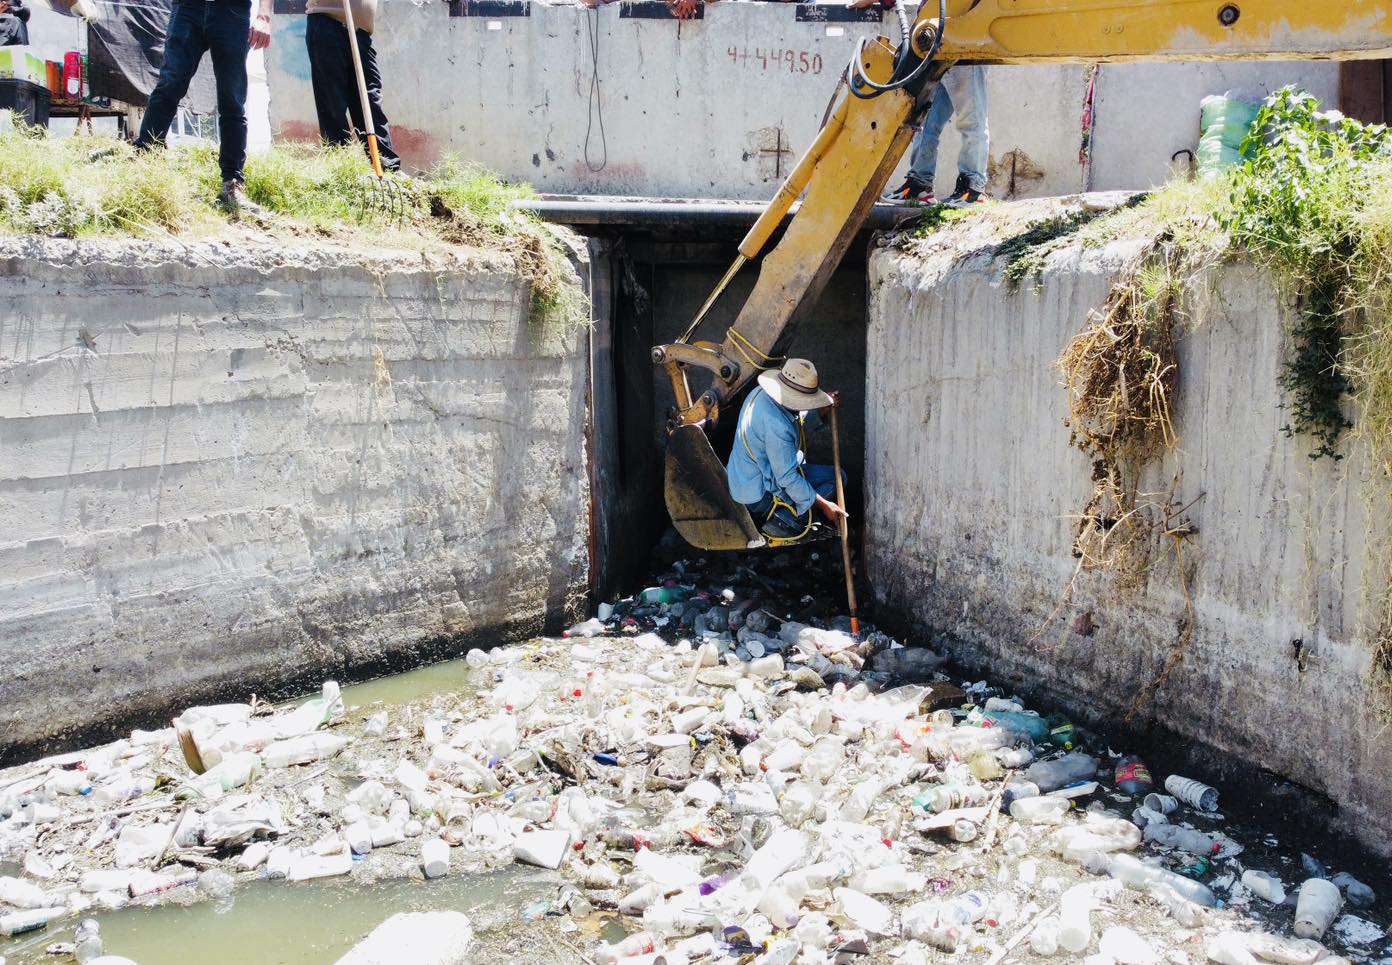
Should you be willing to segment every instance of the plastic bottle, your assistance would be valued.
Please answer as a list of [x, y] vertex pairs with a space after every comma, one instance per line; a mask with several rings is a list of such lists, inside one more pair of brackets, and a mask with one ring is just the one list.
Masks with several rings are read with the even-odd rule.
[[426, 879], [433, 879], [443, 877], [449, 872], [449, 847], [444, 841], [436, 837], [430, 837], [422, 845], [422, 868]]
[[82, 794], [90, 785], [86, 772], [74, 770], [60, 770], [45, 781], [45, 788], [55, 794], [69, 796]]
[[1060, 901], [1058, 940], [1059, 947], [1076, 955], [1086, 950], [1092, 942], [1092, 932], [1091, 913], [1094, 903], [1090, 885], [1076, 885], [1065, 891]]
[[1017, 780], [1007, 785], [1003, 793], [1001, 803], [1001, 810], [1009, 813], [1011, 807], [1015, 801], [1040, 796], [1039, 788], [1030, 782]]
[[984, 704], [984, 710], [988, 712], [1005, 711], [1013, 713], [1022, 713], [1024, 709], [1023, 705], [1014, 700], [1000, 697], [989, 697]]
[[74, 958], [80, 965], [84, 965], [101, 956], [103, 951], [103, 946], [97, 920], [88, 918], [82, 921], [76, 929], [75, 936]]
[[128, 772], [123, 772], [123, 776], [119, 776], [115, 779], [96, 788], [92, 794], [92, 800], [101, 805], [121, 804], [139, 797], [155, 789], [156, 783], [154, 776], [131, 777]]
[[1060, 925], [1057, 917], [1051, 915], [1040, 921], [1031, 934], [1029, 940], [1030, 947], [1034, 953], [1043, 957], [1050, 957], [1056, 954], [1059, 948], [1059, 931]]
[[1206, 907], [1216, 907], [1217, 901], [1212, 892], [1201, 883], [1165, 869], [1144, 863], [1131, 855], [1120, 854], [1112, 856], [1108, 864], [1110, 874], [1132, 889], [1146, 891], [1166, 886], [1187, 900]]
[[1041, 796], [1016, 799], [1010, 806], [1011, 817], [1024, 824], [1053, 825], [1062, 824], [1064, 817], [1073, 806], [1068, 798]]
[[1042, 742], [1049, 734], [1049, 727], [1044, 718], [1031, 713], [1004, 711], [991, 711], [982, 715], [983, 724], [1000, 727], [1025, 736], [1035, 742]]
[[976, 823], [965, 819], [955, 820], [949, 830], [949, 835], [955, 842], [966, 843], [976, 839], [980, 833]]
[[19, 909], [26, 910], [42, 908], [50, 905], [50, 899], [43, 889], [29, 882], [13, 877], [0, 877], [0, 904], [7, 904]]
[[1163, 847], [1173, 848], [1204, 857], [1212, 856], [1218, 848], [1216, 841], [1206, 833], [1170, 824], [1148, 824], [1144, 832], [1145, 840], [1155, 843]]
[[1014, 748], [1003, 748], [996, 750], [995, 754], [1000, 764], [1006, 768], [1016, 769], [1027, 766], [1033, 762], [1034, 758], [1033, 752], [1029, 748], [1021, 747]]
[[1263, 871], [1249, 869], [1244, 871], [1241, 878], [1242, 884], [1254, 894], [1263, 899], [1274, 904], [1280, 904], [1284, 902], [1286, 896], [1284, 888], [1280, 879]]
[[801, 765], [802, 776], [809, 781], [825, 782], [838, 770], [845, 758], [844, 743], [839, 738], [825, 736], [818, 739], [804, 756]]
[[1366, 908], [1374, 904], [1376, 896], [1375, 890], [1346, 872], [1342, 872], [1334, 876], [1331, 880], [1343, 893], [1346, 901], [1355, 907]]
[[965, 926], [975, 923], [985, 916], [989, 908], [989, 901], [985, 895], [976, 891], [970, 891], [951, 900], [944, 905], [941, 914], [941, 919], [946, 923]]
[[279, 737], [285, 739], [309, 733], [321, 726], [343, 716], [345, 710], [339, 685], [336, 681], [330, 680], [323, 683], [320, 696], [307, 701], [287, 714], [274, 720], [273, 725]]
[[889, 784], [885, 779], [870, 778], [861, 781], [854, 787], [841, 808], [841, 819], [854, 823], [863, 822], [873, 804], [884, 792]]
[[1114, 776], [1117, 789], [1123, 793], [1133, 796], [1142, 796], [1153, 792], [1155, 784], [1149, 770], [1143, 759], [1136, 755], [1127, 755], [1119, 759], [1115, 765]]
[[1311, 877], [1302, 884], [1298, 894], [1294, 930], [1297, 937], [1320, 941], [1338, 913], [1342, 904], [1342, 897], [1337, 886], [1325, 879]]
[[656, 941], [653, 935], [647, 932], [639, 932], [629, 936], [615, 944], [602, 943], [594, 953], [600, 965], [619, 965], [624, 959], [653, 953], [656, 949]]
[[914, 800], [914, 806], [920, 809], [940, 813], [958, 808], [984, 805], [988, 799], [988, 793], [982, 786], [975, 784], [962, 784], [952, 783], [938, 786], [930, 789]]
[[1071, 751], [1077, 743], [1077, 736], [1076, 729], [1072, 723], [1060, 715], [1051, 715], [1047, 720], [1049, 728], [1048, 740], [1052, 745]]
[[347, 738], [328, 733], [312, 733], [269, 744], [262, 753], [265, 766], [275, 768], [306, 764], [331, 758], [337, 755], [349, 742]]
[[18, 911], [7, 914], [0, 914], [0, 936], [10, 937], [44, 928], [49, 922], [66, 914], [66, 909], [59, 907], [44, 907]]
[[779, 812], [790, 826], [795, 828], [800, 826], [812, 817], [822, 794], [822, 787], [802, 780], [797, 780], [789, 784], [782, 793], [779, 804]]
[[1080, 752], [1072, 752], [1055, 761], [1038, 761], [1021, 773], [1022, 780], [1035, 784], [1043, 794], [1056, 790], [1076, 781], [1089, 780], [1096, 775], [1098, 763], [1096, 759]]

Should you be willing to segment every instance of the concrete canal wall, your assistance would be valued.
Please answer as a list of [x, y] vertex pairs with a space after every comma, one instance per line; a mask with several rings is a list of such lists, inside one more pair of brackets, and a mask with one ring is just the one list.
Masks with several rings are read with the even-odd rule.
[[202, 699], [272, 693], [294, 684], [534, 633], [557, 622], [586, 585], [589, 503], [584, 444], [588, 368], [586, 332], [550, 333], [529, 322], [529, 288], [502, 256], [396, 254], [224, 247], [4, 239], [0, 244], [0, 658], [0, 756], [10, 757], [50, 740], [147, 719]]
[[1201, 273], [1185, 289], [1174, 406], [1177, 447], [1148, 468], [1139, 487], [1193, 526], [1179, 556], [1171, 539], [1159, 538], [1141, 587], [1128, 593], [1109, 569], [1079, 572], [1072, 541], [1093, 486], [1093, 464], [1070, 444], [1067, 398], [1056, 361], [1139, 247], [1126, 241], [1095, 249], [1067, 243], [1048, 258], [1037, 288], [1028, 281], [1012, 294], [993, 244], [950, 235], [924, 254], [882, 249], [872, 254], [867, 359], [866, 556], [876, 601], [918, 634], [944, 634], [961, 664], [1063, 708], [1082, 721], [1113, 726], [1161, 772], [1179, 768], [1265, 806], [1268, 814], [1344, 830], [1382, 854], [1392, 850], [1392, 802], [1386, 793], [1392, 750], [1370, 686], [1364, 575], [1370, 567], [1364, 497], [1373, 481], [1356, 447], [1346, 444], [1344, 461], [1310, 460], [1310, 439], [1282, 432], [1292, 415], [1278, 381], [1287, 355], [1292, 308], [1272, 277], [1239, 261]]

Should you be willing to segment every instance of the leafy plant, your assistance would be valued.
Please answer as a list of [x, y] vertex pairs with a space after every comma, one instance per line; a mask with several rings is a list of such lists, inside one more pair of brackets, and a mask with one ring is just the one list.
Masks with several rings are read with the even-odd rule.
[[1290, 86], [1273, 95], [1262, 108], [1242, 149], [1249, 157], [1233, 176], [1230, 204], [1219, 220], [1234, 244], [1246, 248], [1293, 283], [1300, 305], [1300, 320], [1291, 331], [1293, 349], [1281, 382], [1292, 395], [1292, 423], [1286, 431], [1311, 435], [1318, 444], [1310, 458], [1342, 458], [1336, 449], [1342, 432], [1352, 425], [1343, 412], [1343, 401], [1352, 386], [1340, 353], [1348, 314], [1353, 306], [1347, 294], [1358, 273], [1363, 202], [1386, 170], [1373, 162], [1388, 155], [1390, 141], [1385, 125], [1367, 125], [1320, 110], [1318, 101], [1307, 93]]

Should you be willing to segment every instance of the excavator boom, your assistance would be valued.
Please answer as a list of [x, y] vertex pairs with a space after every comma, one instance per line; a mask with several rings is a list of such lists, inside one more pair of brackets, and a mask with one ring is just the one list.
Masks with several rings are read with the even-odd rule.
[[[729, 498], [723, 467], [711, 448], [705, 431], [762, 370], [777, 366], [799, 320], [810, 311], [893, 172], [932, 101], [941, 77], [954, 63], [1011, 64], [1288, 59], [1355, 59], [1392, 57], [1392, 0], [926, 0], [912, 24], [900, 11], [900, 38], [860, 41], [848, 66], [842, 93], [818, 135], [739, 246], [739, 256], [679, 341], [653, 348], [654, 362], [665, 367], [677, 402], [670, 424], [664, 495], [675, 526], [689, 542], [706, 549], [742, 549], [764, 542], [745, 509]], [[759, 277], [721, 343], [690, 341], [708, 311], [743, 265], [759, 259]], [[768, 243], [800, 197], [802, 202], [776, 246]], [[695, 369], [708, 385], [693, 389], [690, 376]]]

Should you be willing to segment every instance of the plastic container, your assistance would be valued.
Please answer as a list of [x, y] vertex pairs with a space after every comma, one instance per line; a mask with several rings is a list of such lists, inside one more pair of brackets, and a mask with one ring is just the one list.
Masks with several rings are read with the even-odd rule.
[[46, 892], [41, 888], [29, 882], [13, 877], [0, 877], [0, 904], [7, 904], [22, 910], [30, 910], [49, 906], [51, 902]]
[[422, 868], [426, 879], [433, 879], [444, 877], [449, 872], [449, 846], [442, 840], [434, 836], [425, 840], [422, 846]]
[[953, 783], [940, 785], [930, 789], [914, 800], [914, 806], [922, 810], [940, 813], [959, 808], [979, 806], [988, 802], [989, 796], [985, 788], [976, 784], [963, 784]]
[[1182, 803], [1202, 811], [1214, 812], [1218, 810], [1218, 792], [1213, 788], [1200, 782], [1177, 775], [1170, 775], [1165, 782], [1165, 789]]
[[1337, 886], [1327, 879], [1311, 878], [1302, 884], [1298, 893], [1294, 929], [1295, 936], [1320, 941], [1341, 909], [1342, 897]]
[[89, 918], [82, 921], [75, 930], [74, 959], [81, 965], [86, 965], [102, 955], [103, 947], [98, 921]]
[[989, 908], [989, 899], [983, 894], [976, 891], [970, 891], [944, 904], [940, 917], [944, 922], [960, 926], [967, 926], [984, 918]]
[[790, 783], [784, 790], [779, 801], [779, 812], [788, 824], [795, 828], [800, 826], [812, 818], [823, 791], [822, 786], [798, 779]]
[[109, 783], [105, 783], [95, 789], [91, 795], [94, 802], [103, 805], [120, 804], [130, 801], [154, 790], [157, 783], [153, 776], [133, 777], [126, 773]]
[[1179, 806], [1179, 800], [1173, 796], [1154, 793], [1149, 793], [1144, 799], [1144, 806], [1163, 815], [1168, 815], [1175, 812]]

